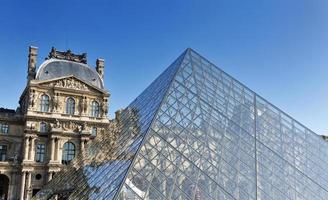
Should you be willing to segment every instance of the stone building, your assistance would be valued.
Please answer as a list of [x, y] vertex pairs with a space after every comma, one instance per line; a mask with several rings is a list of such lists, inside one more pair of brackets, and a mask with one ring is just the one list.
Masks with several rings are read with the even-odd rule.
[[80, 55], [74, 54], [69, 50], [64, 53], [53, 48], [44, 62], [37, 68], [37, 61], [38, 47], [29, 47], [27, 74], [27, 84], [19, 100], [19, 107], [15, 110], [0, 108], [0, 199], [29, 199], [40, 190], [43, 185], [53, 178], [63, 165], [70, 163], [78, 154], [82, 154], [85, 149], [98, 134], [103, 134], [111, 122], [108, 117], [109, 92], [104, 88], [104, 59], [97, 59], [95, 70], [87, 62], [86, 53]]

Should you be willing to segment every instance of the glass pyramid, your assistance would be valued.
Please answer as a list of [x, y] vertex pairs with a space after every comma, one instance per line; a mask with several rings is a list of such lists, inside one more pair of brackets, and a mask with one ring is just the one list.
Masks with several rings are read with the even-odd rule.
[[117, 137], [106, 137], [100, 138], [88, 147], [88, 151], [80, 155], [72, 164], [56, 175], [54, 179], [37, 194], [38, 199], [60, 198], [65, 199], [143, 199], [147, 200], [170, 199], [188, 199], [192, 200], [211, 199], [319, 199], [328, 200], [328, 143], [320, 137], [221, 70], [191, 49], [187, 50], [121, 113], [118, 129], [108, 130], [108, 134], [118, 131]]

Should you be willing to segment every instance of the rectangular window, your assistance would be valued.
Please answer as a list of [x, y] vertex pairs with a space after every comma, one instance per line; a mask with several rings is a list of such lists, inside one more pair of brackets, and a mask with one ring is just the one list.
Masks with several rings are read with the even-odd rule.
[[97, 128], [96, 127], [92, 127], [91, 131], [91, 135], [94, 136], [98, 135], [97, 134]]
[[7, 146], [5, 145], [0, 145], [0, 161], [6, 161], [7, 157], [6, 159], [7, 155]]
[[42, 133], [46, 133], [48, 130], [47, 124], [45, 122], [41, 122], [40, 125], [40, 132]]
[[36, 149], [36, 154], [35, 158], [36, 160], [34, 161], [39, 162], [41, 163], [44, 162], [45, 150], [45, 144], [37, 144]]
[[1, 124], [0, 122], [0, 133], [4, 134], [8, 134], [9, 130], [9, 125], [7, 124]]

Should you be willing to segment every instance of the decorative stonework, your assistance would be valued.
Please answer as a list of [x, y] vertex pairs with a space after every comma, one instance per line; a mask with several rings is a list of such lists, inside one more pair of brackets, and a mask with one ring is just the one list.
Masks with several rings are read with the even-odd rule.
[[55, 119], [55, 123], [51, 123], [51, 128], [54, 129], [61, 129], [62, 126], [58, 119]]
[[83, 129], [83, 125], [82, 125], [79, 123], [74, 122], [70, 121], [68, 122], [64, 122], [63, 125], [63, 130], [66, 131], [70, 131], [78, 133], [82, 131]]
[[29, 98], [28, 102], [29, 108], [33, 108], [35, 104], [36, 95], [34, 90], [30, 90], [29, 93]]
[[48, 83], [49, 84], [44, 84], [42, 85], [52, 87], [65, 88], [77, 90], [86, 91], [90, 91], [88, 86], [84, 83], [73, 78], [67, 78], [69, 79], [64, 79]]
[[102, 103], [101, 106], [103, 116], [107, 116], [108, 112], [108, 100], [109, 99], [105, 98]]
[[87, 113], [88, 103], [87, 97], [84, 96], [80, 99], [79, 104], [79, 110], [80, 114], [85, 114]]
[[58, 93], [55, 93], [55, 94], [52, 99], [54, 100], [52, 100], [53, 110], [54, 112], [58, 112], [58, 111], [62, 110], [62, 102]]
[[48, 56], [48, 59], [53, 58], [65, 60], [77, 62], [86, 64], [87, 62], [87, 54], [85, 53], [83, 53], [80, 55], [72, 53], [71, 50], [63, 51], [64, 52], [56, 50], [53, 46], [51, 50], [51, 51]]

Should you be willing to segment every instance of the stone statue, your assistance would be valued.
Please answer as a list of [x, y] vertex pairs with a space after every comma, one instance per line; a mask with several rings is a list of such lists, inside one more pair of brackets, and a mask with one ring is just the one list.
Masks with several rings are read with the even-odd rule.
[[53, 128], [58, 128], [56, 129], [61, 128], [61, 125], [58, 119], [55, 119], [56, 123], [55, 121], [55, 124], [53, 124]]
[[59, 110], [58, 109], [59, 100], [58, 99], [58, 94], [56, 94], [53, 98], [53, 103], [52, 101], [54, 110], [55, 111]]
[[87, 97], [83, 97], [82, 100], [81, 105], [81, 109], [83, 113], [86, 113], [87, 111], [88, 104]]
[[86, 122], [83, 123], [83, 128], [81, 128], [85, 131], [89, 130], [89, 128]]
[[103, 101], [105, 102], [102, 102], [102, 113], [105, 115], [109, 114], [108, 113], [108, 106], [107, 101]]
[[30, 92], [29, 99], [29, 105], [30, 107], [34, 107], [35, 96], [33, 92]]

